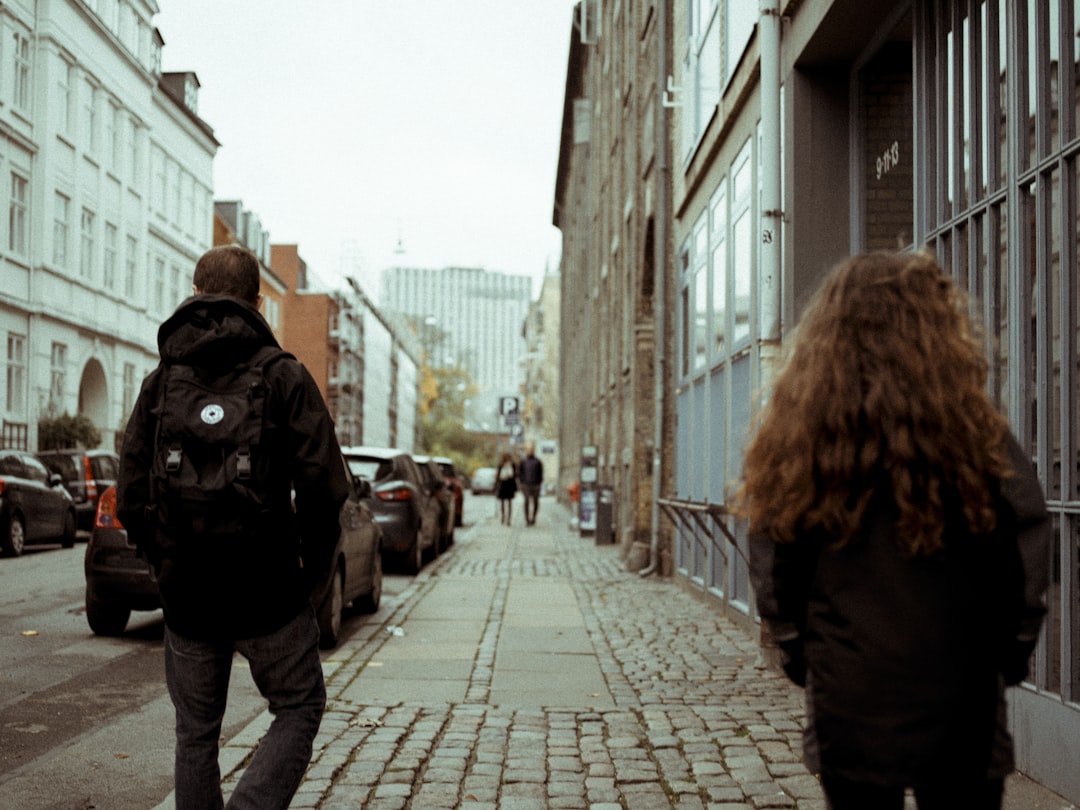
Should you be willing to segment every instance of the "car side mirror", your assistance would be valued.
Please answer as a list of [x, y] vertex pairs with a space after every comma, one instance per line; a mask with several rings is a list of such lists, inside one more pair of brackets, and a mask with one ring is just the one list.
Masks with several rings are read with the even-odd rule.
[[354, 485], [355, 494], [358, 499], [363, 499], [371, 497], [372, 493], [372, 489], [371, 482], [365, 479], [356, 479]]
[[64, 479], [60, 474], [56, 473], [50, 473], [48, 479], [48, 483], [50, 487], [58, 487], [63, 485]]

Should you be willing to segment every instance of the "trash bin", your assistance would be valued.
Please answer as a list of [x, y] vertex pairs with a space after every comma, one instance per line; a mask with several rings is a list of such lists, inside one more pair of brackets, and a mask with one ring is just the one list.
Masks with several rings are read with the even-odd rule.
[[613, 544], [615, 540], [614, 509], [614, 489], [609, 486], [599, 486], [597, 490], [595, 544], [600, 545]]

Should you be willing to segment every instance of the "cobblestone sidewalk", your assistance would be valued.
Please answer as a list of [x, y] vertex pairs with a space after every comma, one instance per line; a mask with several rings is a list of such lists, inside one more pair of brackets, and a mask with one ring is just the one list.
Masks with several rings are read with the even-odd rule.
[[[508, 529], [486, 520], [463, 536], [453, 550], [419, 575], [395, 612], [350, 645], [328, 677], [329, 703], [309, 773], [291, 807], [296, 808], [394, 810], [451, 808], [521, 810], [552, 808], [603, 810], [794, 808], [820, 810], [825, 806], [816, 781], [799, 762], [802, 695], [776, 674], [756, 668], [756, 642], [675, 583], [624, 572], [616, 547], [599, 547], [567, 529], [567, 512], [547, 502], [536, 527]], [[487, 701], [507, 584], [516, 578], [549, 578], [570, 582], [615, 708], [491, 706]], [[406, 624], [411, 607], [440, 582], [470, 577], [497, 577], [497, 587], [472, 670], [467, 700], [459, 704], [362, 704], [343, 697], [362, 670], [394, 636], [385, 627]], [[245, 756], [266, 728], [257, 722], [228, 745], [238, 765], [225, 787], [237, 779]], [[502, 532], [505, 551], [498, 560], [472, 554], [473, 547], [495, 532]]]

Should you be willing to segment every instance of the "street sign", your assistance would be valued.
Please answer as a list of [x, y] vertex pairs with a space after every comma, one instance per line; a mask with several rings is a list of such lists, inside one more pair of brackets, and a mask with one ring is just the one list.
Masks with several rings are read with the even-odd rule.
[[515, 396], [504, 396], [500, 398], [500, 415], [504, 416], [508, 416], [512, 414], [517, 414], [519, 410], [519, 398]]

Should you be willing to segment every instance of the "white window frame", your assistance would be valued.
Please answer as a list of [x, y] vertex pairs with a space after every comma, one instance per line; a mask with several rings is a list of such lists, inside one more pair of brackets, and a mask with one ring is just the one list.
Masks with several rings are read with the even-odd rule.
[[12, 100], [15, 107], [19, 110], [25, 112], [29, 111], [31, 99], [31, 87], [30, 74], [32, 65], [29, 36], [21, 30], [15, 30], [12, 35], [13, 49], [13, 71]]
[[70, 232], [71, 198], [57, 190], [54, 196], [54, 219], [52, 245], [52, 261], [55, 266], [62, 269], [67, 269], [69, 260]]
[[118, 242], [118, 227], [114, 224], [106, 221], [105, 226], [103, 253], [103, 278], [102, 285], [104, 289], [114, 291], [117, 277]]
[[27, 254], [29, 180], [22, 172], [12, 171], [10, 175], [11, 181], [10, 186], [8, 248], [11, 253], [24, 258]]
[[26, 336], [8, 331], [7, 336], [5, 411], [10, 415], [21, 415], [25, 408], [26, 350]]
[[66, 344], [54, 341], [51, 346], [50, 363], [50, 383], [49, 404], [57, 408], [62, 407], [65, 386]]
[[81, 214], [80, 243], [80, 254], [79, 258], [80, 276], [87, 280], [93, 280], [95, 268], [95, 252], [96, 248], [94, 231], [96, 217], [93, 211], [84, 207]]

